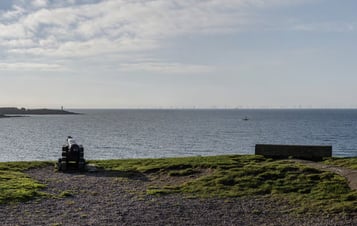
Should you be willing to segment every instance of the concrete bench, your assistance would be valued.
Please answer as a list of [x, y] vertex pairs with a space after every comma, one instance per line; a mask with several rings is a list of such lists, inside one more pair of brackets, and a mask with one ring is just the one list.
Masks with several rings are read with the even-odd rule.
[[332, 146], [328, 146], [306, 145], [286, 145], [266, 144], [256, 144], [255, 149], [255, 155], [262, 155], [266, 157], [273, 158], [278, 158], [280, 159], [292, 157], [295, 158], [311, 160], [321, 160], [325, 157], [332, 157]]

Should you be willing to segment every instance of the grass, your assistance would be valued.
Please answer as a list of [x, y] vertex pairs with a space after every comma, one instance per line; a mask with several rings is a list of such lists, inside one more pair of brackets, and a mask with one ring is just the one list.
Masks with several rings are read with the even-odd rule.
[[225, 166], [229, 167], [233, 165], [237, 164], [237, 158], [242, 164], [246, 164], [252, 162], [256, 162], [267, 161], [263, 156], [246, 155], [248, 156], [219, 156], [199, 157], [201, 156], [194, 157], [172, 158], [150, 159], [136, 159], [114, 160], [109, 160], [89, 161], [99, 166], [109, 170], [130, 171], [137, 171], [143, 173], [148, 173], [167, 172], [175, 170], [180, 170], [192, 168], [224, 168]]
[[[204, 198], [215, 197], [269, 196], [287, 200], [297, 206], [296, 212], [309, 212], [313, 211], [334, 212], [353, 212], [357, 211], [357, 191], [351, 191], [345, 178], [329, 172], [324, 172], [296, 163], [292, 163], [288, 161], [267, 159], [261, 156], [246, 155], [248, 156], [222, 156], [155, 159], [115, 160], [95, 161], [94, 163], [107, 169], [114, 170], [166, 175], [173, 177], [183, 177], [193, 175], [203, 169], [211, 169], [210, 174], [202, 176], [196, 179], [188, 179], [184, 183], [177, 185], [163, 184], [150, 186], [147, 190], [147, 194], [152, 195], [160, 195], [176, 193], [180, 193], [185, 194], [190, 197], [200, 197]], [[356, 158], [353, 160], [345, 160], [352, 163]]]
[[20, 201], [25, 201], [37, 197], [45, 195], [40, 190], [46, 186], [41, 184], [36, 181], [29, 178], [23, 171], [32, 168], [37, 167], [41, 167], [45, 166], [49, 164], [49, 162], [9, 162], [7, 163], [0, 163], [0, 204], [13, 202]]
[[[194, 157], [177, 158], [149, 159], [110, 160], [89, 161], [107, 170], [120, 171], [120, 175], [126, 176], [129, 180], [138, 175], [144, 175], [152, 179], [145, 193], [149, 195], [161, 195], [179, 193], [189, 197], [207, 198], [214, 197], [226, 198], [248, 196], [272, 197], [287, 200], [296, 207], [295, 211], [303, 213], [308, 212], [340, 212], [349, 213], [357, 211], [357, 191], [350, 191], [346, 179], [333, 173], [320, 171], [301, 164], [283, 160], [275, 160], [253, 155], [231, 155], [229, 156]], [[19, 201], [24, 201], [44, 195], [40, 190], [46, 186], [29, 178], [23, 171], [31, 168], [46, 166], [54, 162], [12, 162], [10, 163], [0, 163], [0, 204]], [[344, 158], [340, 159], [332, 158], [324, 161], [326, 163], [346, 166], [354, 168], [356, 164], [357, 158]], [[60, 196], [67, 197], [72, 195], [72, 191], [64, 191]], [[122, 183], [122, 180], [114, 180], [118, 183]], [[176, 183], [170, 183], [165, 181], [171, 181], [176, 181]]]
[[29, 169], [36, 168], [44, 167], [49, 165], [53, 165], [53, 162], [45, 161], [33, 161], [29, 162], [0, 162], [0, 170], [17, 171], [24, 171]]
[[352, 169], [357, 169], [357, 158], [342, 158], [332, 157], [334, 158], [329, 158], [324, 160], [323, 163], [327, 164], [332, 165], [340, 166]]

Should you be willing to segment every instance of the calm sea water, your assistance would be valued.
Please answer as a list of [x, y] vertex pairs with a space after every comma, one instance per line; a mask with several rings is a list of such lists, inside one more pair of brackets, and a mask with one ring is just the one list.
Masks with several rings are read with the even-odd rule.
[[[66, 137], [70, 135], [85, 146], [85, 159], [144, 158], [229, 154], [253, 154], [255, 144], [260, 143], [324, 145], [333, 145], [333, 156], [357, 156], [357, 110], [73, 110], [85, 114], [79, 115], [38, 116], [0, 119], [0, 161], [47, 160], [55, 160], [60, 157], [61, 147]], [[243, 120], [246, 116], [250, 120]]]

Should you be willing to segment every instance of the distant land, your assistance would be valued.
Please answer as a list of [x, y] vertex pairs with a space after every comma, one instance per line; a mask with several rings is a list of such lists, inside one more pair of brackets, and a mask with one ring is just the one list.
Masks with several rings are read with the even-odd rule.
[[11, 107], [0, 107], [0, 118], [6, 117], [10, 117], [7, 115], [60, 115], [79, 114], [77, 113], [66, 111], [62, 109], [30, 109]]

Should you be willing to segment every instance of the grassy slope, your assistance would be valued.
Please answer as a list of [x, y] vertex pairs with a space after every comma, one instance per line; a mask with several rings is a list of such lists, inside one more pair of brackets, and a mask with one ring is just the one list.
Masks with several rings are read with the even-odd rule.
[[[228, 197], [251, 196], [271, 196], [286, 199], [299, 206], [297, 211], [302, 212], [314, 211], [337, 212], [357, 212], [357, 192], [349, 189], [346, 180], [342, 177], [329, 172], [324, 172], [298, 164], [280, 160], [275, 161], [258, 156], [236, 156], [193, 157], [181, 158], [150, 159], [112, 160], [90, 161], [108, 170], [116, 170], [130, 173], [135, 172], [153, 175], [162, 175], [172, 178], [187, 178], [180, 184], [175, 184], [155, 183], [147, 189], [147, 194], [160, 194], [181, 193], [191, 197]], [[15, 162], [13, 163], [0, 163], [0, 203], [25, 200], [42, 195], [40, 189], [45, 186], [29, 178], [22, 171], [34, 167], [41, 167], [54, 163], [42, 162]], [[189, 177], [205, 170], [209, 172], [195, 179]], [[350, 163], [357, 159], [351, 158]]]
[[17, 201], [24, 201], [43, 194], [39, 190], [45, 186], [29, 178], [26, 174], [22, 173], [22, 171], [32, 168], [36, 167], [40, 167], [50, 164], [47, 162], [12, 162], [8, 163], [0, 163], [0, 204], [5, 203]]
[[357, 169], [357, 158], [339, 158], [333, 157], [335, 158], [330, 158], [326, 159], [323, 163], [327, 164], [332, 165], [340, 166], [352, 169]]
[[357, 192], [350, 190], [345, 178], [329, 172], [324, 172], [298, 164], [294, 164], [283, 160], [276, 161], [258, 156], [215, 156], [213, 157], [200, 157], [157, 159], [96, 161], [95, 163], [107, 169], [126, 171], [134, 171], [144, 173], [166, 174], [173, 177], [192, 175], [201, 170], [211, 168], [213, 173], [184, 183], [179, 185], [163, 185], [153, 186], [147, 190], [147, 194], [156, 194], [183, 193], [192, 197], [232, 197], [258, 195], [267, 195], [286, 199], [301, 207], [296, 210], [300, 212], [305, 212], [313, 210], [317, 211], [336, 212], [353, 212], [357, 211]]

